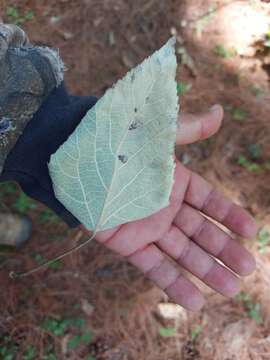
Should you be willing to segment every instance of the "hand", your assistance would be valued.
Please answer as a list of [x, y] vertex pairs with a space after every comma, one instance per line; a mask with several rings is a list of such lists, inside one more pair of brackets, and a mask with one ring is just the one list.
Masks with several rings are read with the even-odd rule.
[[[125, 257], [166, 293], [175, 302], [190, 310], [197, 310], [201, 308], [204, 302], [203, 296], [197, 287], [181, 273], [181, 267], [187, 270], [213, 289], [225, 296], [232, 297], [240, 290], [240, 281], [238, 276], [247, 276], [255, 269], [255, 260], [240, 244], [204, 215], [223, 225], [233, 233], [246, 237], [253, 237], [257, 230], [255, 222], [247, 212], [227, 199], [200, 176], [192, 172], [176, 161], [173, 189], [170, 198], [170, 205], [150, 217], [122, 225], [116, 228], [101, 232], [96, 235], [96, 240]], [[215, 106], [207, 113], [200, 115], [181, 114], [179, 129], [177, 135], [177, 144], [187, 144], [210, 137], [219, 129], [223, 116], [222, 106]], [[174, 264], [168, 258], [174, 259]], [[226, 267], [216, 260], [220, 260]]]

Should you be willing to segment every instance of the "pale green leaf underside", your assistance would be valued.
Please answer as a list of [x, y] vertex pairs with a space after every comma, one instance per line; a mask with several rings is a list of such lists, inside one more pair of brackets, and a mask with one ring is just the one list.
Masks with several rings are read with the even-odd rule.
[[87, 114], [68, 139], [51, 157], [49, 167], [55, 193], [60, 202], [89, 230], [103, 230], [148, 216], [167, 206], [172, 187], [174, 166], [173, 154], [176, 135], [176, 122], [178, 110], [178, 101], [175, 78], [177, 65], [174, 48], [175, 41], [173, 37], [159, 50], [130, 72], [112, 88], [108, 90], [105, 94]]

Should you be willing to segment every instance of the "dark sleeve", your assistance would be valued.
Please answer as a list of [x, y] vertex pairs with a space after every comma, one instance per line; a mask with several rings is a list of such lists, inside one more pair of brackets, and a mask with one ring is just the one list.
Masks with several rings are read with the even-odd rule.
[[55, 197], [48, 169], [48, 164], [50, 157], [69, 136], [74, 130], [86, 113], [96, 102], [98, 98], [92, 97], [85, 97], [69, 96], [63, 84], [53, 91], [26, 127], [17, 142], [15, 146], [9, 154], [6, 160], [3, 173], [0, 178], [0, 181], [7, 181], [12, 180], [18, 182], [25, 193], [31, 197], [45, 204], [61, 217], [70, 227], [76, 227], [80, 223]]

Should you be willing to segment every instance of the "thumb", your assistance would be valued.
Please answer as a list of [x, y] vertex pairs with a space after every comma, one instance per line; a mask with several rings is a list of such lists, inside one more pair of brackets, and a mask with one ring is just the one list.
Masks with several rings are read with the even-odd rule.
[[192, 114], [182, 113], [179, 115], [178, 122], [177, 136], [176, 143], [179, 145], [190, 144], [202, 140], [206, 139], [210, 137], [218, 131], [221, 125], [224, 113], [222, 106], [217, 104], [210, 108], [207, 112], [200, 114]]

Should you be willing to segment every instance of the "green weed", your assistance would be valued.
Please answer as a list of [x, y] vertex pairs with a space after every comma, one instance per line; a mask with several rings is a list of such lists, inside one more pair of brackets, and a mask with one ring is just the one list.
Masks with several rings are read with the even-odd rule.
[[240, 155], [238, 158], [237, 163], [239, 165], [250, 172], [256, 173], [258, 174], [262, 172], [263, 171], [262, 167], [258, 164], [247, 159], [244, 155]]
[[236, 296], [236, 300], [243, 303], [247, 316], [252, 319], [259, 325], [263, 323], [263, 321], [260, 310], [260, 304], [256, 303], [253, 302], [249, 294], [246, 293], [242, 291]]
[[53, 353], [49, 353], [44, 355], [43, 354], [42, 360], [57, 360], [57, 358], [55, 354]]
[[48, 222], [56, 224], [60, 222], [60, 219], [52, 210], [48, 209], [43, 209], [45, 210], [42, 210], [38, 217], [38, 222], [41, 224], [48, 223]]
[[[80, 346], [86, 346], [90, 344], [92, 340], [93, 336], [92, 331], [85, 329], [86, 324], [84, 319], [80, 318], [66, 318], [58, 319], [46, 318], [41, 325], [41, 328], [48, 332], [52, 335], [57, 337], [62, 336], [69, 330], [75, 327], [77, 332], [79, 332], [79, 334], [72, 336], [68, 341], [67, 345], [69, 349], [75, 349]], [[55, 359], [54, 355], [49, 354], [42, 358], [45, 360], [53, 360]]]
[[224, 59], [227, 59], [237, 55], [237, 51], [234, 47], [228, 48], [227, 49], [221, 44], [217, 44], [214, 49], [215, 56], [216, 55]]
[[176, 331], [176, 329], [174, 328], [164, 327], [160, 327], [159, 330], [159, 335], [163, 337], [171, 337], [175, 335]]
[[45, 352], [42, 357], [42, 360], [57, 360], [57, 358], [54, 352], [54, 348], [53, 344], [48, 344], [45, 348]]
[[[264, 163], [259, 164], [254, 161], [250, 161], [246, 156], [242, 155], [240, 155], [237, 160], [238, 165], [239, 165], [249, 171], [254, 173], [261, 174], [265, 172], [266, 171], [270, 171], [270, 161], [262, 162]], [[258, 157], [261, 155], [256, 155], [256, 151], [258, 151], [254, 149], [249, 151], [253, 151], [253, 156], [251, 153], [250, 156], [253, 160], [257, 160], [256, 156]]]
[[65, 239], [66, 235], [64, 232], [62, 235], [54, 235], [50, 236], [50, 240], [52, 241], [59, 242], [63, 241]]
[[235, 121], [242, 122], [246, 121], [247, 118], [249, 114], [248, 113], [246, 110], [236, 107], [231, 106], [233, 105], [228, 104], [224, 106], [224, 110], [231, 115], [232, 119]]
[[89, 330], [84, 333], [85, 334], [79, 335], [73, 336], [73, 337], [69, 339], [68, 344], [68, 348], [73, 349], [74, 349], [81, 345], [88, 345], [91, 343], [92, 339], [92, 334]]
[[12, 339], [8, 336], [6, 336], [2, 339], [1, 340], [3, 341], [3, 345], [0, 346], [0, 358], [3, 360], [14, 360], [17, 352], [17, 347], [16, 345], [12, 343]]
[[196, 327], [191, 330], [191, 332], [190, 337], [192, 342], [195, 342], [197, 339], [202, 330], [202, 326], [198, 325]]
[[[63, 265], [60, 260], [54, 260], [56, 261], [52, 261], [46, 266], [51, 269], [57, 270], [61, 269]], [[36, 254], [35, 256], [35, 260], [39, 266], [40, 265], [42, 264], [47, 260], [40, 254]]]
[[41, 328], [55, 336], [61, 336], [71, 327], [83, 328], [85, 325], [85, 320], [81, 318], [70, 318], [58, 319], [46, 318], [41, 325]]
[[181, 96], [182, 95], [189, 91], [191, 89], [192, 85], [193, 84], [182, 82], [178, 82], [177, 85], [177, 94]]
[[251, 84], [249, 88], [252, 93], [253, 94], [257, 97], [260, 97], [264, 95], [264, 90], [257, 86], [258, 85]]
[[215, 143], [215, 139], [212, 137], [201, 141], [200, 144], [203, 148], [206, 148]]
[[251, 158], [251, 159], [255, 160], [259, 158], [262, 154], [262, 149], [260, 145], [255, 143], [256, 144], [251, 144], [247, 145], [247, 149], [249, 154]]
[[37, 204], [32, 201], [29, 197], [22, 192], [21, 192], [19, 196], [14, 203], [13, 202], [12, 208], [21, 214], [25, 214], [28, 210], [35, 209], [37, 206]]
[[25, 351], [23, 356], [22, 359], [23, 360], [31, 360], [36, 359], [37, 353], [37, 352], [36, 348], [32, 346], [28, 346], [27, 350]]
[[0, 184], [0, 199], [7, 195], [8, 194], [12, 194], [16, 193], [17, 189], [16, 184], [12, 182], [7, 182]]
[[25, 22], [34, 19], [35, 14], [34, 13], [32, 10], [28, 10], [23, 13], [25, 14], [21, 14], [19, 10], [15, 7], [11, 6], [8, 6], [6, 9], [6, 15], [9, 21], [17, 25], [21, 25]]
[[270, 29], [265, 36], [264, 46], [268, 48], [270, 48]]
[[260, 253], [264, 253], [266, 249], [266, 247], [270, 245], [270, 233], [266, 230], [263, 227], [259, 232], [257, 236], [258, 245], [259, 247], [259, 251]]
[[231, 113], [233, 120], [241, 122], [244, 122], [246, 119], [248, 115], [248, 114], [245, 110], [238, 108], [233, 108]]

